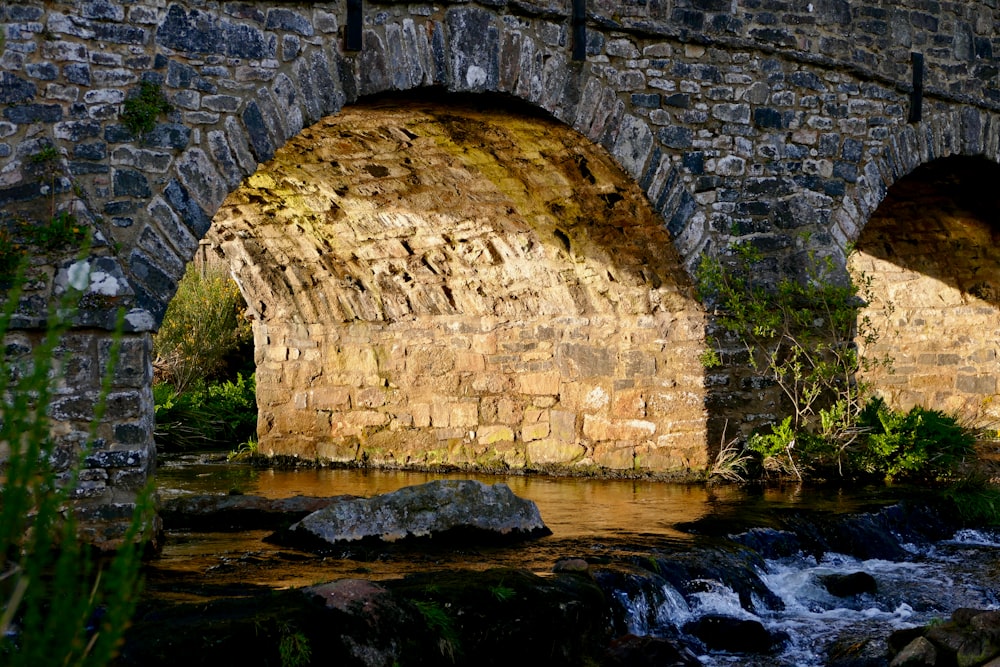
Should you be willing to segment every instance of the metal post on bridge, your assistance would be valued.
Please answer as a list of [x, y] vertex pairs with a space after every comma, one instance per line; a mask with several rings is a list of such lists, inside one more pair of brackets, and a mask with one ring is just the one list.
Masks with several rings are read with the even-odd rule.
[[586, 60], [586, 0], [573, 0], [572, 7], [571, 23], [572, 31], [572, 60], [577, 61], [582, 61]]
[[347, 0], [347, 19], [345, 29], [345, 41], [344, 48], [348, 51], [361, 51], [363, 46], [363, 0]]
[[911, 52], [912, 74], [912, 90], [910, 98], [910, 104], [908, 122], [913, 123], [921, 122], [922, 112], [923, 79], [924, 69], [924, 58], [922, 53]]

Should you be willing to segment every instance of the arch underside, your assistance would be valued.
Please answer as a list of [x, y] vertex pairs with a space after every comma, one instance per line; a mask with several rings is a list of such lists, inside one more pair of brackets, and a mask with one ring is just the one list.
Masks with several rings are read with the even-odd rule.
[[872, 352], [876, 355], [887, 354], [895, 361], [891, 372], [881, 371], [870, 376], [880, 394], [902, 409], [918, 405], [958, 414], [973, 425], [994, 427], [1000, 419], [997, 378], [1000, 374], [1000, 258], [995, 250], [1000, 239], [1000, 196], [995, 185], [1000, 181], [1000, 166], [986, 158], [952, 157], [930, 161], [894, 184], [869, 220], [857, 243], [857, 252], [851, 259], [851, 269], [872, 278], [875, 299], [864, 313], [882, 333]]
[[260, 451], [314, 460], [399, 465], [471, 465], [491, 469], [558, 466], [685, 470], [704, 467], [706, 456], [704, 381], [698, 357], [704, 342], [704, 317], [663, 224], [637, 185], [602, 150], [558, 122], [519, 110], [491, 108], [489, 99], [477, 106], [394, 100], [348, 108], [303, 131], [225, 201], [208, 237], [223, 252], [255, 315]]

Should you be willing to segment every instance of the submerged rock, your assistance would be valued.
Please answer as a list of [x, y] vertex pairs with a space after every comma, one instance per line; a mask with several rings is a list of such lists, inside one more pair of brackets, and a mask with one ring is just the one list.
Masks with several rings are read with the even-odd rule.
[[392, 543], [417, 539], [457, 539], [478, 542], [509, 542], [552, 534], [543, 522], [535, 502], [516, 496], [506, 484], [498, 483], [491, 486], [472, 480], [438, 480], [370, 498], [354, 498], [338, 499], [271, 537], [273, 541], [316, 549], [371, 542]]

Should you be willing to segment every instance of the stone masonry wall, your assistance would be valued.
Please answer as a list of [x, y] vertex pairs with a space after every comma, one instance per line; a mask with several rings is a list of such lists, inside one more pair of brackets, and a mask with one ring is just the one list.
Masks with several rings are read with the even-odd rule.
[[497, 471], [509, 469], [642, 470], [685, 472], [706, 466], [704, 403], [697, 355], [703, 329], [700, 317], [690, 315], [688, 321], [666, 321], [664, 316], [635, 318], [546, 318], [509, 323], [463, 318], [440, 318], [382, 326], [356, 324], [319, 340], [305, 336], [273, 338], [257, 371], [267, 390], [261, 393], [260, 452], [299, 457], [309, 461], [398, 466], [451, 465]]

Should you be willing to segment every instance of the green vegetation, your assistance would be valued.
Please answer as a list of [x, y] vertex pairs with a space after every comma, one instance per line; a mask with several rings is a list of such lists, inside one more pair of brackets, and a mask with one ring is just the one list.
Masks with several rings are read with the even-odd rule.
[[122, 123], [133, 135], [140, 136], [147, 134], [155, 128], [157, 117], [162, 113], [169, 113], [173, 108], [169, 103], [159, 84], [148, 81], [142, 81], [138, 90], [127, 97], [121, 116]]
[[279, 625], [280, 637], [278, 649], [282, 667], [303, 667], [310, 664], [312, 653], [311, 647], [308, 637], [300, 631], [294, 630], [287, 622]]
[[[67, 467], [58, 465], [58, 445], [50, 434], [46, 414], [57, 380], [56, 351], [69, 318], [55, 316], [54, 311], [44, 338], [26, 358], [11, 357], [11, 348], [0, 361], [0, 393], [4, 398], [0, 412], [0, 581], [0, 664], [9, 666], [68, 665], [102, 666], [110, 663], [134, 609], [145, 530], [151, 523], [152, 503], [148, 493], [142, 495], [121, 547], [112, 555], [101, 557], [77, 539], [77, 522], [70, 508], [71, 491], [76, 487], [84, 456], [91, 450], [96, 424], [104, 410], [102, 397], [89, 441]], [[15, 287], [6, 296], [4, 309], [0, 316], [0, 338], [6, 337], [20, 294]], [[110, 389], [111, 368], [108, 364], [102, 396], [106, 397]], [[117, 343], [110, 358], [117, 356]]]
[[160, 329], [154, 339], [155, 368], [158, 382], [169, 383], [177, 394], [183, 394], [198, 381], [219, 378], [225, 371], [231, 359], [251, 338], [250, 322], [244, 317], [245, 304], [237, 286], [224, 270], [210, 269], [203, 274], [193, 268], [188, 270], [178, 285], [177, 291], [169, 306]]
[[487, 587], [491, 595], [499, 602], [504, 602], [511, 599], [515, 596], [516, 592], [513, 588], [503, 585], [502, 581], [496, 585]]
[[857, 451], [855, 465], [858, 470], [892, 479], [907, 478], [933, 479], [948, 475], [973, 454], [975, 439], [973, 432], [959, 423], [953, 416], [916, 406], [906, 412], [891, 409], [877, 396], [868, 403], [862, 413], [860, 423], [865, 432], [865, 447]]
[[[726, 258], [703, 258], [698, 270], [700, 296], [715, 307], [723, 341], [710, 340], [711, 348], [701, 359], [709, 368], [723, 362], [724, 342], [737, 349], [753, 369], [781, 390], [790, 413], [767, 431], [751, 434], [744, 449], [757, 459], [762, 473], [801, 478], [806, 476], [877, 477], [888, 479], [934, 480], [952, 475], [957, 465], [971, 455], [974, 435], [947, 414], [916, 407], [906, 413], [889, 409], [864, 379], [865, 373], [876, 368], [891, 368], [891, 358], [866, 356], [882, 334], [860, 308], [873, 300], [871, 279], [865, 275], [840, 276], [832, 259], [809, 254], [799, 281], [786, 277], [771, 285], [754, 280], [763, 259], [753, 245], [736, 244]], [[749, 469], [744, 454], [732, 441], [721, 448], [713, 473], [725, 479], [744, 479]]]
[[162, 450], [224, 448], [255, 438], [257, 418], [254, 375], [244, 374], [240, 368], [248, 354], [247, 347], [252, 344], [250, 324], [244, 316], [245, 304], [235, 282], [222, 270], [207, 270], [204, 275], [194, 268], [185, 274], [169, 307], [160, 330], [154, 338], [155, 371], [154, 394], [156, 421], [156, 439]]
[[438, 639], [438, 646], [443, 656], [454, 662], [456, 654], [461, 652], [459, 635], [449, 614], [440, 604], [432, 601], [415, 601], [414, 604], [422, 616], [428, 628]]
[[238, 372], [235, 379], [212, 382], [198, 381], [184, 393], [177, 393], [172, 385], [161, 383], [153, 386], [156, 424], [155, 439], [167, 451], [226, 448], [235, 443], [252, 441], [256, 433], [256, 394], [253, 374], [247, 377]]
[[32, 253], [77, 250], [88, 242], [90, 232], [89, 227], [80, 223], [76, 216], [67, 210], [57, 211], [57, 184], [64, 175], [59, 153], [55, 146], [48, 144], [27, 157], [26, 161], [33, 176], [45, 183], [49, 193], [49, 219], [44, 221], [30, 220], [20, 217], [6, 218], [0, 230], [0, 282], [12, 285], [21, 262]]
[[945, 497], [952, 501], [962, 521], [968, 525], [1000, 525], [1000, 488], [981, 477], [974, 475], [956, 481], [944, 491]]

